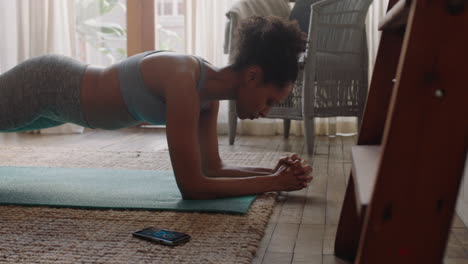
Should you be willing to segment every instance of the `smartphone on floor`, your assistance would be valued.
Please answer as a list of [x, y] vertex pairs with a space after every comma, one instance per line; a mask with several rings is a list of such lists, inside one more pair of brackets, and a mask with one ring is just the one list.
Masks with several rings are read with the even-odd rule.
[[175, 246], [186, 242], [190, 240], [191, 236], [187, 234], [169, 230], [153, 227], [149, 227], [132, 233], [133, 236], [144, 239], [160, 243], [164, 245]]

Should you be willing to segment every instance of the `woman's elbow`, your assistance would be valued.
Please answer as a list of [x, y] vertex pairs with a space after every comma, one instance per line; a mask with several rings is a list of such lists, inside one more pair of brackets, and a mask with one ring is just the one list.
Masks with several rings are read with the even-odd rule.
[[197, 180], [181, 181], [177, 181], [178, 188], [184, 200], [199, 200], [214, 199], [217, 197], [210, 192], [208, 187], [209, 185], [209, 181], [206, 175]]
[[221, 165], [217, 165], [215, 166], [206, 166], [203, 168], [203, 172], [204, 176], [211, 178], [219, 177], [220, 173], [222, 169], [222, 167]]

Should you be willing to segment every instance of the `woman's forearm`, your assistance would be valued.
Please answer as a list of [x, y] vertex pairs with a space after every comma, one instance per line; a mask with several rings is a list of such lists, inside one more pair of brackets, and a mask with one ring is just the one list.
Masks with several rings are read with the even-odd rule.
[[211, 199], [228, 197], [261, 194], [267, 192], [278, 191], [277, 176], [273, 175], [268, 175], [266, 176], [256, 176], [237, 178], [219, 178], [203, 177], [203, 180], [196, 185], [198, 186], [190, 186], [190, 188], [186, 188], [187, 191], [182, 193], [184, 199]]
[[273, 170], [269, 168], [248, 166], [227, 165], [223, 165], [221, 168], [215, 171], [208, 172], [205, 174], [209, 177], [220, 178], [218, 177], [231, 178], [236, 178], [256, 176], [265, 176], [273, 174]]

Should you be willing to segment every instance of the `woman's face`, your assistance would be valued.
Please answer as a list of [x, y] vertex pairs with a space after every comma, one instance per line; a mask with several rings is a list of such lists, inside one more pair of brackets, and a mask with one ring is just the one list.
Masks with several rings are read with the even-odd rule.
[[285, 87], [279, 87], [273, 84], [266, 84], [261, 81], [261, 74], [255, 76], [251, 75], [246, 78], [246, 82], [239, 90], [238, 98], [236, 103], [237, 109], [237, 116], [241, 119], [254, 119], [267, 116], [272, 106], [273, 106], [285, 100], [291, 91], [293, 86], [292, 83], [288, 83]]

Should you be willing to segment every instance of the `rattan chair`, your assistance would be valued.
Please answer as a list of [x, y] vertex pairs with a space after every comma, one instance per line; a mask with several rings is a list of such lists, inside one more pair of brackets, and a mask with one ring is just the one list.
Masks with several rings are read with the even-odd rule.
[[[308, 154], [313, 154], [314, 138], [314, 117], [357, 116], [359, 124], [363, 113], [368, 89], [368, 56], [365, 26], [365, 19], [371, 0], [323, 0], [310, 5], [310, 19], [306, 50], [299, 62], [302, 66], [292, 92], [284, 103], [274, 106], [269, 113], [268, 118], [284, 119], [284, 137], [289, 137], [290, 120], [304, 120], [305, 136]], [[229, 102], [229, 143], [234, 144], [237, 121], [235, 103]]]

